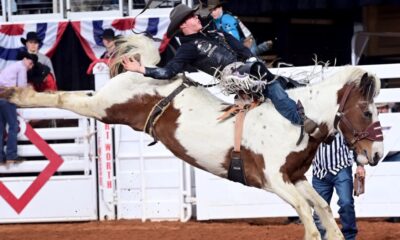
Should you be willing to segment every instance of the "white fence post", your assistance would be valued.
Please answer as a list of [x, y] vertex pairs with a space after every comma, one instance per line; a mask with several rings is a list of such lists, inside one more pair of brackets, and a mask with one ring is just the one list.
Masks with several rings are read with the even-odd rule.
[[[99, 121], [96, 121], [97, 137], [98, 176], [99, 186], [99, 216], [100, 220], [107, 220], [116, 219], [116, 213], [115, 209], [116, 201], [116, 187], [114, 165], [115, 163], [113, 135], [113, 125], [105, 124]], [[95, 90], [97, 91], [103, 87], [110, 79], [108, 66], [105, 63], [101, 62], [95, 65], [93, 69], [93, 73], [95, 76]]]

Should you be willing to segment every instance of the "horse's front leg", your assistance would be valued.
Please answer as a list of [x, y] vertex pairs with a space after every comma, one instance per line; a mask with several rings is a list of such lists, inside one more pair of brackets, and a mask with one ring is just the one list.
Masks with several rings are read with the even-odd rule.
[[295, 186], [301, 195], [309, 201], [314, 207], [314, 209], [319, 217], [323, 226], [326, 230], [326, 234], [325, 238], [328, 240], [344, 240], [344, 237], [337, 224], [333, 216], [330, 206], [326, 202], [315, 190], [307, 180], [301, 180], [296, 182]]
[[281, 174], [275, 174], [274, 177], [269, 178], [271, 190], [287, 202], [295, 209], [299, 216], [304, 226], [305, 230], [305, 234], [304, 239], [307, 240], [322, 240], [319, 232], [317, 229], [312, 217], [311, 209], [309, 205], [306, 201], [304, 197], [300, 194], [294, 185], [290, 182], [285, 182]]

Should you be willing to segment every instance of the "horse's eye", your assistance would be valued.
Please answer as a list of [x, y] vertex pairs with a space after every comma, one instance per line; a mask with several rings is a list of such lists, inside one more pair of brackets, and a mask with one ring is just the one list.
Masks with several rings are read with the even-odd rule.
[[373, 118], [372, 117], [372, 113], [369, 111], [363, 112], [363, 114], [365, 115], [363, 116], [369, 119]]

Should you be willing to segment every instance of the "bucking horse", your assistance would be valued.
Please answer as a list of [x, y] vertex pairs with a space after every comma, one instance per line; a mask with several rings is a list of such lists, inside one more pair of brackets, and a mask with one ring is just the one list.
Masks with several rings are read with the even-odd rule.
[[[305, 177], [319, 144], [337, 131], [341, 132], [347, 141], [356, 152], [358, 163], [375, 166], [383, 155], [383, 143], [374, 98], [380, 91], [380, 80], [374, 75], [356, 67], [348, 66], [320, 82], [312, 85], [292, 89], [287, 92], [293, 100], [301, 100], [307, 116], [316, 121], [322, 134], [316, 137], [306, 135], [300, 143], [296, 145], [301, 130], [299, 126], [293, 125], [276, 111], [272, 103], [268, 100], [248, 112], [244, 121], [241, 142], [241, 155], [247, 185], [275, 193], [293, 207], [297, 212], [305, 228], [305, 240], [322, 239], [313, 221], [311, 207], [315, 210], [327, 231], [326, 239], [335, 240], [344, 238], [333, 217], [330, 207], [316, 192]], [[100, 90], [91, 95], [76, 92], [58, 91], [50, 93], [39, 93], [30, 88], [3, 88], [0, 95], [20, 107], [50, 107], [66, 109], [87, 117], [94, 118], [104, 123], [128, 125], [135, 130], [149, 132], [167, 147], [174, 155], [193, 166], [204, 170], [223, 178], [227, 177], [231, 159], [230, 155], [234, 145], [234, 132], [235, 118], [230, 118], [223, 121], [216, 121], [226, 107], [225, 103], [199, 84], [190, 83], [181, 75], [171, 80], [156, 80], [137, 73], [124, 71], [120, 64], [124, 55], [138, 58], [146, 66], [155, 66], [161, 58], [151, 39], [141, 35], [134, 35], [120, 42], [111, 70], [114, 75]], [[153, 112], [157, 109], [164, 105], [156, 120], [151, 117]]]

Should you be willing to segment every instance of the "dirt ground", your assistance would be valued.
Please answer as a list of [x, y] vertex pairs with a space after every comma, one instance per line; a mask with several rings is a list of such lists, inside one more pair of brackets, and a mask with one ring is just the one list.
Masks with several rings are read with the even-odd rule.
[[[303, 233], [303, 229], [302, 225], [296, 224], [285, 224], [286, 219], [269, 219], [202, 222], [191, 221], [187, 223], [175, 222], [153, 222], [127, 221], [129, 220], [100, 222], [39, 224], [8, 224], [0, 225], [0, 240], [115, 240], [155, 240], [159, 239], [168, 240], [211, 240], [215, 239], [228, 240], [251, 240], [255, 239], [276, 240], [298, 240], [302, 239]], [[400, 240], [400, 223], [389, 223], [384, 221], [384, 219], [358, 219], [359, 232], [358, 240]]]

